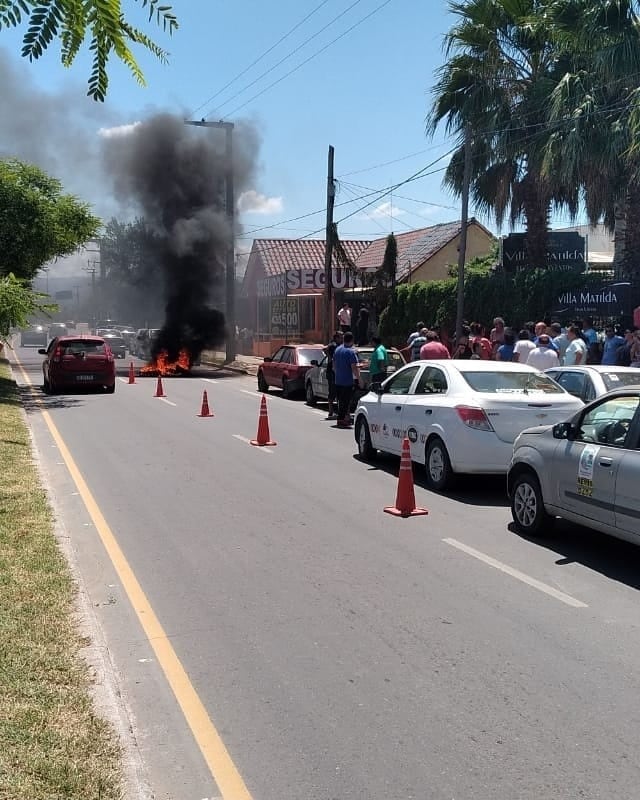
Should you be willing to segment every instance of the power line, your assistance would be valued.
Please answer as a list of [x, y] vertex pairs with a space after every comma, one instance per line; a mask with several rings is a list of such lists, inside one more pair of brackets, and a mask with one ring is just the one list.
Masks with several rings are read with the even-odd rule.
[[219, 107], [220, 109], [242, 94], [293, 56], [349, 12], [363, 0], [355, 0], [350, 5], [317, 31], [273, 65], [266, 70], [248, 84], [223, 102]]
[[324, 6], [331, 0], [322, 0], [322, 2], [317, 6], [295, 25], [291, 28], [279, 39], [232, 79], [191, 113], [192, 117], [201, 109], [209, 104], [240, 78], [248, 72], [288, 38]]
[[[408, 197], [404, 195], [394, 194], [397, 198], [412, 202], [419, 204], [426, 205], [449, 210], [457, 210], [456, 206], [445, 205], [431, 202], [420, 199]], [[381, 191], [381, 189], [374, 189], [370, 187], [344, 181], [341, 181], [341, 185], [352, 187], [359, 189], [363, 189], [367, 191]]]
[[270, 84], [248, 100], [234, 109], [226, 116], [232, 116], [271, 89], [296, 72], [316, 57], [321, 54], [338, 41], [346, 36], [389, 4], [393, 0], [385, 0], [381, 4], [359, 20], [337, 37], [325, 45], [280, 78]]

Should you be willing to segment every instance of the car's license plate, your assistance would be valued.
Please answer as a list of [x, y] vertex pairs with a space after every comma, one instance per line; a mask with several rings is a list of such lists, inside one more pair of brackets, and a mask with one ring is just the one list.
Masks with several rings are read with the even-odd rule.
[[78, 375], [76, 376], [76, 380], [81, 381], [91, 381], [95, 380], [93, 375], [81, 374], [83, 375]]

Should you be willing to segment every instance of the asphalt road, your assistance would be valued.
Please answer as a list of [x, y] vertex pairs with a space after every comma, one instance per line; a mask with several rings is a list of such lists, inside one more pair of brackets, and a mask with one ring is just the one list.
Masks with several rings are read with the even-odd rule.
[[[546, 542], [529, 541], [512, 532], [503, 481], [468, 478], [453, 497], [433, 495], [417, 479], [417, 503], [430, 509], [430, 516], [401, 520], [381, 513], [395, 498], [398, 461], [389, 457], [372, 466], [356, 460], [353, 433], [336, 429], [320, 410], [272, 394], [269, 398], [270, 431], [278, 446], [264, 450], [247, 445], [256, 432], [259, 399], [253, 378], [202, 370], [192, 377], [165, 380], [166, 401], [154, 398], [155, 380], [119, 381], [114, 396], [90, 394], [24, 397], [43, 464], [57, 498], [59, 514], [76, 556], [135, 720], [138, 739], [155, 797], [191, 800], [221, 796], [43, 421], [42, 407], [49, 412], [254, 800], [628, 800], [639, 795], [640, 664], [640, 549], [564, 524]], [[40, 357], [30, 349], [16, 351], [32, 381], [38, 386]], [[197, 418], [204, 388], [216, 417]]]

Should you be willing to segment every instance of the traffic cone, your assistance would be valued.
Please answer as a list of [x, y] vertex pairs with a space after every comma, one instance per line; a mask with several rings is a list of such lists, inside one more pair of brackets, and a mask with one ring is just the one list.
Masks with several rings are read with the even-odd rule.
[[402, 450], [396, 499], [394, 507], [385, 507], [383, 512], [405, 518], [410, 516], [425, 515], [429, 513], [427, 509], [416, 507], [410, 449], [410, 443], [408, 438], [404, 438], [402, 446]]
[[201, 409], [200, 413], [196, 416], [203, 417], [214, 417], [214, 414], [209, 410], [207, 391], [204, 389], [203, 393]]
[[130, 362], [129, 375], [128, 380], [128, 384], [135, 384], [135, 375], [133, 362]]
[[256, 446], [274, 446], [278, 443], [271, 441], [270, 436], [266, 397], [263, 393], [261, 402], [259, 415], [257, 435], [255, 440], [251, 440], [249, 444]]
[[164, 394], [161, 376], [158, 376], [157, 381], [156, 391], [154, 395], [154, 397], [158, 398], [162, 398], [167, 396]]

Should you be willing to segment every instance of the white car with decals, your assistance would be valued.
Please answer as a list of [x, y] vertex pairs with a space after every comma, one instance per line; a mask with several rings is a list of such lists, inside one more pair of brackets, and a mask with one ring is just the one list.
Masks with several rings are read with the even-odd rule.
[[586, 403], [611, 391], [627, 387], [628, 386], [640, 386], [640, 368], [598, 365], [579, 365], [575, 366], [557, 366], [544, 371], [570, 393], [582, 400]]
[[451, 484], [456, 473], [507, 473], [513, 450], [513, 442], [521, 431], [534, 425], [549, 424], [565, 420], [584, 405], [547, 376], [526, 364], [473, 360], [436, 360], [411, 362], [385, 381], [378, 393], [370, 392], [361, 399], [355, 414], [355, 436], [360, 456], [366, 459], [372, 458], [378, 450], [400, 455], [403, 437], [410, 440], [412, 461], [425, 465], [427, 482], [431, 489], [443, 490]]
[[587, 405], [569, 421], [523, 431], [516, 440], [507, 480], [513, 519], [518, 530], [528, 536], [549, 533], [553, 519], [557, 516], [634, 543], [640, 543], [640, 496], [637, 491], [640, 480], [640, 388], [629, 388], [609, 393]]

